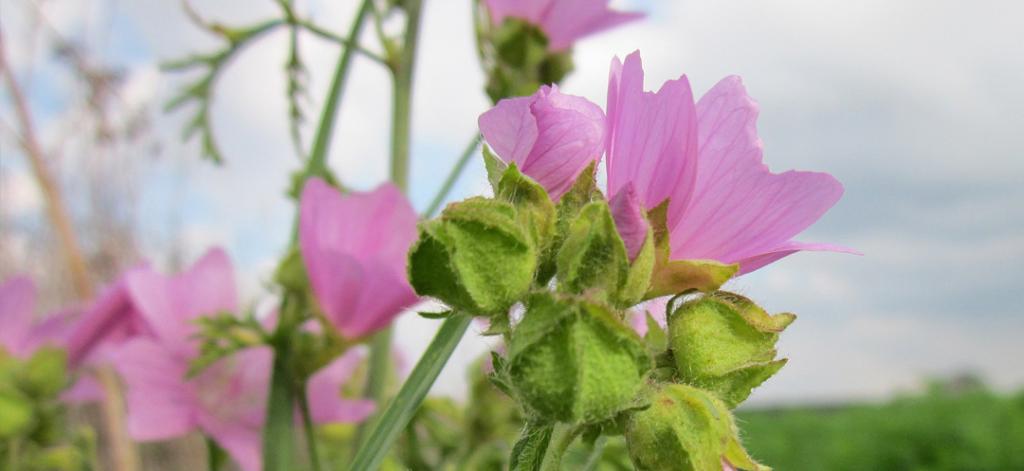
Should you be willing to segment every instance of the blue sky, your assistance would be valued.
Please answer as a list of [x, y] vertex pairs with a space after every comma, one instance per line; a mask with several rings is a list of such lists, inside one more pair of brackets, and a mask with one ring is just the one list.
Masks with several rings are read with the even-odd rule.
[[[650, 89], [686, 72], [699, 96], [725, 75], [741, 75], [750, 94], [760, 102], [759, 134], [765, 143], [765, 161], [776, 173], [790, 168], [830, 172], [846, 185], [846, 195], [823, 219], [797, 239], [845, 244], [866, 253], [863, 257], [835, 254], [798, 254], [744, 277], [731, 286], [774, 311], [790, 311], [800, 316], [779, 345], [791, 364], [753, 396], [760, 403], [876, 398], [917, 387], [929, 376], [977, 371], [1002, 390], [1024, 387], [1024, 346], [1017, 339], [1024, 331], [1024, 148], [1019, 137], [1024, 127], [1024, 58], [1019, 45], [1024, 43], [1024, 4], [1016, 0], [989, 0], [967, 3], [951, 0], [868, 0], [853, 2], [721, 0], [633, 2], [649, 19], [579, 43], [575, 57], [577, 68], [561, 88], [604, 105], [609, 60], [640, 48]], [[187, 113], [154, 117], [168, 158], [146, 166], [141, 177], [143, 222], [158, 228], [179, 211], [192, 258], [211, 244], [225, 244], [240, 267], [240, 283], [255, 296], [287, 241], [292, 209], [283, 195], [288, 173], [300, 167], [288, 139], [284, 85], [285, 35], [274, 33], [252, 47], [221, 77], [212, 116], [228, 163], [222, 169], [198, 160], [196, 143], [181, 144], [177, 136]], [[427, 1], [415, 95], [411, 194], [416, 208], [424, 208], [475, 129], [476, 116], [488, 108], [473, 44], [469, 1]], [[175, 2], [118, 1], [107, 46], [107, 60], [126, 64], [153, 88], [152, 100], [166, 101], [184, 77], [155, 74], [158, 62], [213, 48], [216, 43], [190, 25]], [[389, 77], [371, 61], [358, 59], [349, 86], [330, 157], [332, 168], [350, 186], [367, 190], [387, 178]], [[334, 46], [309, 38], [302, 43], [311, 75], [309, 116], [317, 116], [338, 52]], [[201, 13], [228, 24], [244, 24], [273, 14], [273, 2], [196, 2]], [[345, 32], [356, 1], [298, 3], [317, 23]], [[486, 348], [479, 342], [469, 341], [456, 352], [457, 365], [445, 371], [437, 391], [451, 394], [459, 389], [462, 366]], [[433, 322], [408, 317], [400, 322], [399, 337], [412, 350], [426, 346]], [[461, 198], [485, 191], [482, 166], [475, 159], [452, 195]], [[49, 107], [46, 93], [36, 93], [40, 106]], [[5, 167], [18, 164], [5, 156]]]

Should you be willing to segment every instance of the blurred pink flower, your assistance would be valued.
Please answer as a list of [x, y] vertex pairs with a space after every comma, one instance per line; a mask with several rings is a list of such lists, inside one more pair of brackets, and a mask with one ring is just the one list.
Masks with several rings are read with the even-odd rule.
[[519, 18], [540, 28], [548, 38], [548, 48], [553, 51], [569, 50], [577, 39], [644, 17], [640, 12], [617, 12], [608, 8], [609, 0], [486, 0], [492, 23], [499, 26], [506, 18]]
[[321, 180], [313, 177], [306, 184], [301, 197], [299, 237], [302, 256], [314, 294], [329, 321], [346, 337], [360, 337], [385, 327], [403, 310], [419, 301], [406, 279], [407, 252], [418, 236], [416, 228], [418, 216], [406, 199], [394, 185], [387, 183], [368, 193], [355, 193], [344, 195]]
[[514, 162], [522, 172], [535, 180], [547, 190], [552, 200], [557, 202], [572, 185], [580, 173], [590, 162], [599, 160], [603, 152], [605, 115], [600, 107], [581, 97], [562, 94], [556, 86], [542, 86], [538, 92], [531, 96], [500, 100], [496, 106], [479, 117], [478, 122], [481, 132], [496, 154], [507, 163]]
[[614, 58], [611, 70], [608, 104], [608, 192], [614, 195], [628, 182], [640, 189], [640, 204], [649, 209], [669, 198], [668, 219], [672, 259], [705, 259], [740, 265], [739, 274], [747, 273], [790, 254], [804, 250], [855, 251], [838, 245], [794, 242], [790, 240], [816, 221], [840, 199], [844, 188], [835, 178], [825, 173], [794, 171], [774, 175], [762, 161], [762, 143], [756, 133], [757, 103], [748, 96], [739, 78], [734, 76], [722, 80], [694, 104], [686, 76], [666, 83], [657, 94], [642, 91], [644, 74], [638, 50], [628, 56], [624, 64]]
[[17, 277], [8, 280], [0, 286], [0, 345], [12, 355], [22, 358], [28, 358], [41, 347], [47, 345], [58, 348], [64, 348], [71, 324], [71, 320], [77, 315], [77, 310], [71, 309], [51, 313], [42, 322], [34, 322], [36, 303], [36, 286], [28, 277]]
[[[143, 441], [168, 439], [199, 429], [225, 450], [247, 471], [261, 470], [261, 444], [274, 350], [265, 346], [248, 348], [215, 362], [190, 379], [184, 379], [191, 361], [199, 355], [198, 339], [192, 337], [198, 330], [194, 319], [224, 311], [236, 312], [237, 304], [233, 270], [225, 252], [215, 248], [185, 273], [170, 277], [161, 275], [149, 269], [137, 270], [125, 275], [125, 283], [135, 309], [151, 328], [150, 333], [133, 337], [119, 345], [110, 347], [108, 356], [127, 384], [128, 427], [132, 438]], [[347, 380], [359, 359], [358, 352], [353, 350], [313, 376], [309, 384], [310, 406], [316, 422], [360, 421], [373, 412], [373, 404], [365, 401], [342, 401], [339, 388]]]

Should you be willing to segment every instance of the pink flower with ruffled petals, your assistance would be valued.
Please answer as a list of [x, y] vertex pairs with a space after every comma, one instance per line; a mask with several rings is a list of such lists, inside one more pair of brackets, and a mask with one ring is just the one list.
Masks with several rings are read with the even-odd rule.
[[[614, 58], [611, 68], [605, 129], [587, 127], [585, 132], [577, 125], [559, 128], [552, 119], [542, 125], [527, 106], [550, 93], [543, 89], [532, 97], [503, 100], [480, 118], [480, 128], [487, 140], [505, 161], [544, 162], [533, 171], [523, 171], [559, 197], [571, 183], [570, 172], [549, 170], [582, 169], [587, 161], [599, 159], [602, 152], [588, 152], [586, 158], [558, 147], [545, 153], [533, 152], [539, 136], [548, 133], [564, 142], [590, 142], [591, 137], [603, 134], [607, 168], [607, 189], [613, 217], [632, 259], [642, 245], [648, 227], [637, 216], [639, 207], [648, 210], [668, 200], [667, 218], [672, 260], [712, 260], [740, 266], [738, 274], [747, 273], [788, 255], [802, 250], [857, 252], [838, 245], [794, 242], [790, 239], [809, 227], [837, 202], [843, 192], [842, 184], [826, 173], [789, 171], [779, 174], [771, 173], [762, 162], [762, 144], [756, 133], [757, 104], [746, 93], [738, 77], [725, 78], [696, 103], [686, 76], [666, 82], [658, 92], [643, 91], [644, 76], [639, 52], [632, 53], [622, 62]], [[589, 110], [596, 106], [582, 98], [573, 97], [573, 110]]]
[[42, 322], [35, 322], [33, 318], [36, 305], [36, 286], [28, 277], [17, 277], [5, 281], [0, 287], [0, 345], [12, 355], [22, 358], [31, 357], [40, 347], [47, 346], [62, 348], [66, 345], [72, 319], [77, 315], [77, 310], [71, 309], [56, 312], [49, 315]]
[[[185, 378], [191, 362], [199, 353], [198, 340], [192, 336], [200, 329], [194, 322], [199, 317], [238, 309], [233, 270], [225, 252], [217, 249], [211, 251], [185, 273], [177, 276], [164, 276], [148, 269], [133, 271], [125, 276], [126, 288], [138, 312], [151, 328], [151, 334], [136, 336], [117, 346], [109, 347], [108, 357], [127, 383], [128, 428], [131, 436], [140, 441], [165, 440], [199, 430], [209, 436], [247, 471], [258, 471], [262, 466], [262, 436], [274, 351], [266, 346], [248, 348], [215, 362], [190, 379]], [[352, 351], [312, 377], [309, 387], [310, 404], [316, 422], [355, 422], [363, 419], [373, 412], [373, 402], [340, 400], [340, 389], [359, 360], [358, 352]]]
[[105, 289], [78, 320], [69, 335], [67, 344], [69, 365], [76, 366], [85, 363], [87, 359], [94, 360], [101, 358], [107, 345], [118, 345], [136, 336], [152, 334], [152, 329], [136, 308], [127, 287], [126, 278], [133, 271], [146, 269], [144, 265], [130, 270], [110, 286]]
[[519, 18], [540, 28], [548, 38], [548, 48], [553, 51], [560, 51], [570, 49], [577, 39], [597, 33], [643, 17], [641, 12], [618, 12], [608, 8], [609, 0], [486, 0], [492, 23], [499, 25], [507, 18]]
[[418, 216], [404, 196], [393, 184], [387, 183], [368, 193], [354, 193], [343, 195], [320, 179], [312, 178], [306, 184], [301, 197], [299, 239], [302, 256], [314, 294], [328, 320], [346, 337], [361, 337], [385, 327], [401, 312], [419, 301], [406, 278], [407, 252], [418, 235], [416, 228]]
[[600, 107], [583, 98], [560, 93], [557, 86], [544, 86], [532, 96], [501, 100], [496, 106], [479, 117], [478, 122], [482, 134], [497, 155], [507, 163], [515, 163], [520, 171], [534, 179], [547, 190], [552, 200], [557, 202], [572, 185], [579, 174], [590, 162], [599, 160], [603, 152], [604, 134], [604, 114]]
[[757, 103], [746, 94], [739, 77], [728, 77], [720, 82], [694, 104], [686, 77], [666, 83], [658, 93], [643, 92], [643, 72], [639, 51], [629, 55], [623, 65], [617, 58], [613, 61], [609, 89], [608, 190], [613, 195], [627, 182], [645, 190], [640, 192], [640, 204], [649, 209], [669, 198], [668, 219], [672, 260], [703, 259], [741, 265], [738, 274], [747, 273], [790, 254], [804, 250], [855, 251], [838, 245], [794, 242], [790, 240], [816, 221], [840, 199], [844, 188], [834, 177], [824, 173], [796, 171], [773, 174], [762, 162], [762, 143], [756, 133]]

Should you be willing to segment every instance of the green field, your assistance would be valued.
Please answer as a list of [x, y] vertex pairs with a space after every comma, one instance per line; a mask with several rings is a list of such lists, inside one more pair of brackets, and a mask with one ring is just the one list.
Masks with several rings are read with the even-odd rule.
[[898, 398], [887, 403], [821, 407], [800, 407], [738, 411], [737, 416], [747, 449], [761, 462], [779, 471], [813, 470], [818, 471], [877, 470], [908, 471], [1001, 471], [1024, 470], [1024, 391], [1011, 395], [997, 395], [976, 382], [960, 381], [956, 383], [933, 384], [925, 394]]

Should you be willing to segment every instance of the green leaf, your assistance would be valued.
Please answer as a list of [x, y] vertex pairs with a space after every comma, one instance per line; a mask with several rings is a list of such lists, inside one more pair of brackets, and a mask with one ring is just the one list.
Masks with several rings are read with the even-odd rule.
[[554, 427], [552, 424], [538, 425], [534, 423], [527, 423], [519, 438], [512, 448], [509, 467], [510, 471], [539, 471], [550, 443]]
[[472, 317], [460, 313], [445, 320], [435, 337], [381, 418], [373, 432], [360, 449], [351, 466], [349, 471], [369, 471], [379, 469], [382, 462], [423, 401], [426, 395], [470, 324]]

